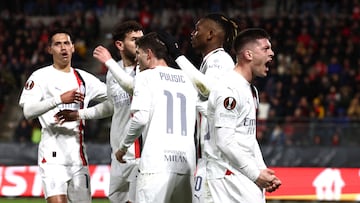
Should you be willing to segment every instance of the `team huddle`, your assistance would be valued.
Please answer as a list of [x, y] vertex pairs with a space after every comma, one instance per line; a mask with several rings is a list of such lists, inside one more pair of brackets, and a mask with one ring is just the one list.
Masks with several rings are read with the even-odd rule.
[[[42, 138], [39, 145], [38, 160], [45, 198], [50, 203], [60, 203], [67, 202], [86, 203], [91, 202], [90, 180], [84, 142], [84, 130], [85, 120], [112, 117], [110, 130], [111, 160], [109, 195], [110, 202], [157, 203], [265, 202], [265, 192], [272, 192], [280, 188], [281, 182], [274, 171], [266, 167], [256, 136], [256, 110], [259, 102], [257, 89], [251, 84], [256, 77], [265, 77], [269, 69], [268, 65], [272, 60], [274, 53], [271, 48], [270, 37], [262, 28], [249, 28], [238, 32], [236, 23], [221, 14], [210, 14], [199, 19], [191, 36], [192, 47], [202, 55], [203, 61], [198, 69], [182, 54], [173, 36], [163, 31], [144, 34], [141, 25], [134, 21], [125, 21], [116, 25], [112, 34], [114, 44], [122, 59], [116, 62], [105, 47], [99, 46], [94, 49], [93, 56], [107, 67], [106, 84], [89, 73], [71, 66], [71, 58], [74, 51], [70, 33], [64, 30], [55, 30], [49, 37], [48, 52], [53, 56], [53, 64], [36, 70], [28, 79], [21, 95], [19, 103], [27, 119], [39, 118], [42, 128]], [[95, 106], [87, 107], [91, 100], [99, 101]], [[179, 68], [169, 67], [175, 62]], [[235, 63], [231, 53], [236, 57]]]

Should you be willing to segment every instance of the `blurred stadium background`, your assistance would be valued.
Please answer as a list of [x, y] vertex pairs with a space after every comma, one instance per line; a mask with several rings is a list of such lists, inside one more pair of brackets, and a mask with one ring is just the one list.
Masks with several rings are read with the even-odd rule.
[[[269, 167], [278, 169], [285, 184], [279, 192], [269, 196], [269, 202], [288, 202], [299, 201], [316, 202], [322, 200], [335, 201], [360, 201], [360, 140], [359, 136], [360, 128], [360, 4], [360, 0], [231, 0], [227, 1], [211, 0], [187, 0], [183, 1], [161, 0], [136, 1], [122, 0], [27, 0], [3, 1], [0, 6], [0, 177], [0, 196], [27, 196], [33, 194], [29, 190], [37, 187], [21, 186], [25, 183], [36, 183], [32, 166], [36, 165], [37, 144], [39, 140], [39, 125], [37, 120], [25, 121], [17, 103], [24, 81], [34, 70], [52, 62], [45, 50], [49, 30], [59, 25], [71, 28], [75, 37], [76, 54], [73, 59], [73, 66], [88, 70], [104, 81], [107, 70], [92, 57], [93, 48], [101, 43], [114, 51], [110, 39], [110, 32], [115, 23], [128, 19], [134, 19], [140, 21], [147, 32], [159, 28], [164, 28], [177, 37], [183, 52], [196, 66], [200, 64], [201, 57], [191, 49], [190, 34], [198, 18], [210, 12], [221, 12], [235, 20], [241, 29], [248, 27], [261, 27], [267, 30], [272, 37], [272, 43], [275, 54], [275, 60], [268, 77], [255, 82], [261, 94], [257, 135], [265, 160]], [[104, 183], [110, 152], [108, 141], [110, 119], [87, 121], [86, 140], [88, 146], [89, 160], [93, 167], [94, 174], [100, 174], [99, 182]], [[98, 196], [104, 196], [106, 191], [93, 191]], [[120, 57], [113, 52], [115, 58]]]

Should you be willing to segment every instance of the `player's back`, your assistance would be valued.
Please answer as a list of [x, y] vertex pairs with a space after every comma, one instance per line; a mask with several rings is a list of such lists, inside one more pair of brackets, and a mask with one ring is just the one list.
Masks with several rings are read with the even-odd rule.
[[[144, 71], [137, 75], [134, 96], [143, 104], [136, 104], [134, 98], [133, 103], [132, 110], [144, 110], [148, 109], [150, 116], [148, 124], [145, 128], [143, 133], [144, 139], [144, 146], [140, 166], [140, 170], [144, 172], [155, 172], [166, 171], [187, 174], [192, 173], [195, 167], [195, 153], [194, 136], [195, 111], [197, 92], [189, 79], [181, 70], [158, 66], [154, 69]], [[144, 98], [142, 95], [146, 95]]]

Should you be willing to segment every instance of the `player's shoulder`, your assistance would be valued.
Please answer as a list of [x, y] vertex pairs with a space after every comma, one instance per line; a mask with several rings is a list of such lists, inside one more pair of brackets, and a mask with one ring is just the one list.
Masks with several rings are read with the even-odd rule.
[[37, 69], [30, 75], [33, 76], [43, 76], [43, 75], [47, 76], [51, 75], [49, 76], [54, 75], [50, 72], [53, 72], [55, 70], [52, 65], [46, 65], [48, 66], [44, 66]]
[[234, 68], [235, 64], [233, 60], [228, 54], [220, 55], [214, 55], [216, 54], [212, 55], [208, 58], [207, 59], [207, 63], [206, 63], [209, 68], [226, 69], [230, 70], [230, 69]]
[[97, 80], [97, 77], [93, 74], [80, 68], [72, 68], [75, 70], [82, 76], [80, 77], [84, 77], [84, 79], [87, 78], [96, 78]]
[[236, 89], [238, 84], [239, 84], [238, 77], [239, 77], [238, 74], [233, 71], [227, 71], [221, 74], [220, 74], [218, 78], [219, 82], [215, 89], [216, 90], [221, 92], [224, 91], [233, 91], [233, 89]]
[[218, 48], [220, 49], [216, 49], [213, 53], [214, 54], [212, 54], [208, 57], [214, 59], [212, 60], [219, 58], [225, 60], [229, 60], [233, 61], [233, 60], [230, 54], [223, 49], [224, 48]]
[[117, 61], [117, 64], [122, 68], [124, 68], [124, 63], [122, 59], [121, 59]]

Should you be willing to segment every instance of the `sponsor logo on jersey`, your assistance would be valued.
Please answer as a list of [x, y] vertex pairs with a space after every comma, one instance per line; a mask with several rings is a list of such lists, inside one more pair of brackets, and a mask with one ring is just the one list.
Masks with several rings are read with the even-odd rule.
[[176, 162], [187, 163], [187, 161], [186, 152], [175, 150], [165, 150], [164, 155], [164, 160], [167, 162]]
[[223, 104], [225, 108], [225, 109], [229, 110], [233, 110], [234, 109], [236, 105], [236, 101], [235, 98], [231, 97], [228, 97], [224, 100]]

